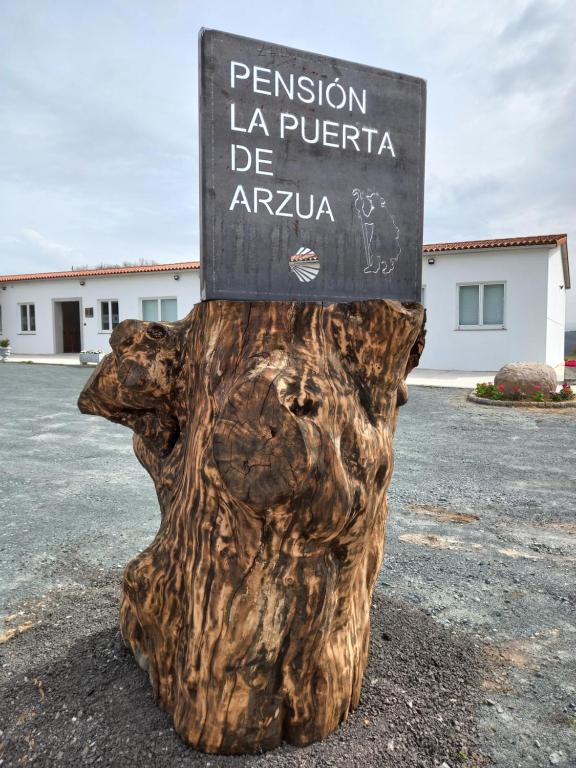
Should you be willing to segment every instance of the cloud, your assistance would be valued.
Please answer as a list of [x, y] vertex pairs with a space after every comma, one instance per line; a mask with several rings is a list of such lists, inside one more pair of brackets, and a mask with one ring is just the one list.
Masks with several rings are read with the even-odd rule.
[[0, 251], [3, 255], [3, 260], [0, 264], [0, 273], [20, 272], [25, 271], [26, 264], [33, 262], [37, 271], [51, 271], [61, 269], [67, 269], [75, 262], [81, 261], [83, 257], [80, 251], [56, 241], [52, 240], [34, 229], [22, 229], [15, 235], [0, 235]]
[[[74, 249], [68, 247], [56, 242], [50, 240], [34, 230], [30, 229], [25, 229], [21, 231], [21, 239], [36, 246], [41, 251], [60, 256], [68, 256], [75, 253]], [[13, 238], [13, 240], [18, 241], [18, 238]]]
[[[137, 5], [111, 0], [89, 3], [61, 0], [48, 4], [20, 0], [16, 3], [0, 3], [0, 147], [0, 272], [67, 268], [80, 258], [83, 263], [145, 259], [172, 261], [198, 258], [197, 29], [208, 26], [425, 77], [428, 82], [428, 115], [425, 240], [430, 241], [569, 231], [569, 249], [576, 250], [576, 164], [571, 162], [576, 105], [576, 48], [572, 41], [576, 12], [574, 0], [494, 0], [464, 4], [459, 0], [430, 4], [409, 0], [400, 6], [390, 0], [366, 0], [358, 7], [340, 0], [325, 4], [295, 0], [288, 6], [256, 0], [247, 7], [230, 2], [141, 0]], [[576, 289], [570, 315], [576, 328]]]
[[[505, 25], [498, 38], [499, 43], [504, 46], [514, 42], [520, 38], [530, 40], [545, 34], [551, 29], [555, 29], [562, 24], [562, 14], [552, 13], [552, 4], [535, 0], [531, 1], [518, 14], [514, 16]], [[562, 4], [559, 4], [560, 9]]]

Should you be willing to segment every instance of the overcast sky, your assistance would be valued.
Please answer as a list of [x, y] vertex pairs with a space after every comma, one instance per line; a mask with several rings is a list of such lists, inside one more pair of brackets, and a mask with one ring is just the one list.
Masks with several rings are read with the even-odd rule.
[[[163, 262], [198, 259], [197, 32], [202, 25], [423, 77], [428, 81], [428, 113], [425, 224], [425, 242], [568, 232], [574, 284], [576, 280], [576, 4], [573, 0], [437, 0], [378, 0], [314, 2], [161, 0], [0, 0], [0, 273], [64, 269], [73, 265], [146, 259]], [[576, 327], [576, 286], [571, 293], [570, 325]]]

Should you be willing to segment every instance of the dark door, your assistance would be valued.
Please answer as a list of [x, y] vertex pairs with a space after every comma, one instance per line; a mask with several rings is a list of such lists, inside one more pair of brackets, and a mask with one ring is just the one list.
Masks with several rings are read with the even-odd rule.
[[77, 301], [61, 302], [62, 314], [63, 342], [63, 353], [76, 353], [81, 351], [80, 307], [78, 300]]

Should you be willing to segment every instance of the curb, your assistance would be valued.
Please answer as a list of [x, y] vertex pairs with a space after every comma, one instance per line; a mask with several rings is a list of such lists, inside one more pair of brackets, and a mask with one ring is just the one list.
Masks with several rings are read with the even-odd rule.
[[477, 396], [470, 392], [467, 397], [468, 401], [478, 404], [493, 406], [506, 407], [535, 408], [551, 408], [555, 409], [576, 408], [576, 400], [562, 402], [546, 401], [542, 402], [526, 401], [512, 401], [494, 400], [487, 398], [482, 398]]

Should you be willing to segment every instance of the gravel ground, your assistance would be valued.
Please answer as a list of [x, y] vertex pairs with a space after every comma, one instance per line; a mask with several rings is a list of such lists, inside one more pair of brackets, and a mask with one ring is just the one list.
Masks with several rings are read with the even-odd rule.
[[213, 757], [191, 750], [174, 734], [169, 718], [153, 701], [148, 679], [122, 644], [117, 626], [118, 576], [84, 571], [84, 586], [73, 589], [54, 591], [35, 603], [21, 604], [20, 609], [37, 628], [16, 636], [7, 644], [1, 680], [0, 722], [4, 723], [2, 739], [4, 765], [65, 766], [75, 768], [79, 765], [184, 768], [188, 766], [230, 766], [246, 768], [312, 766], [389, 767], [426, 768], [446, 760], [451, 766], [466, 758], [468, 765], [481, 765], [474, 752], [475, 731], [474, 709], [481, 672], [482, 655], [466, 638], [459, 639], [415, 609], [378, 595], [374, 603], [371, 657], [360, 708], [329, 739], [305, 749], [286, 747], [259, 756]]
[[6, 402], [0, 453], [3, 480], [0, 501], [0, 606], [6, 614], [0, 628], [0, 758], [4, 765], [217, 766], [418, 766], [483, 764], [473, 745], [499, 767], [576, 765], [575, 567], [576, 504], [573, 470], [576, 454], [576, 413], [491, 408], [466, 402], [465, 391], [414, 387], [400, 420], [385, 560], [374, 605], [373, 650], [360, 710], [329, 740], [304, 750], [286, 748], [254, 758], [218, 758], [197, 754], [177, 740], [165, 715], [152, 703], [146, 679], [120, 644], [116, 626], [117, 588], [125, 562], [148, 543], [157, 529], [157, 505], [151, 482], [132, 455], [130, 434], [120, 427], [76, 413], [75, 399], [89, 372], [83, 369], [12, 365], [0, 367], [0, 388]]

